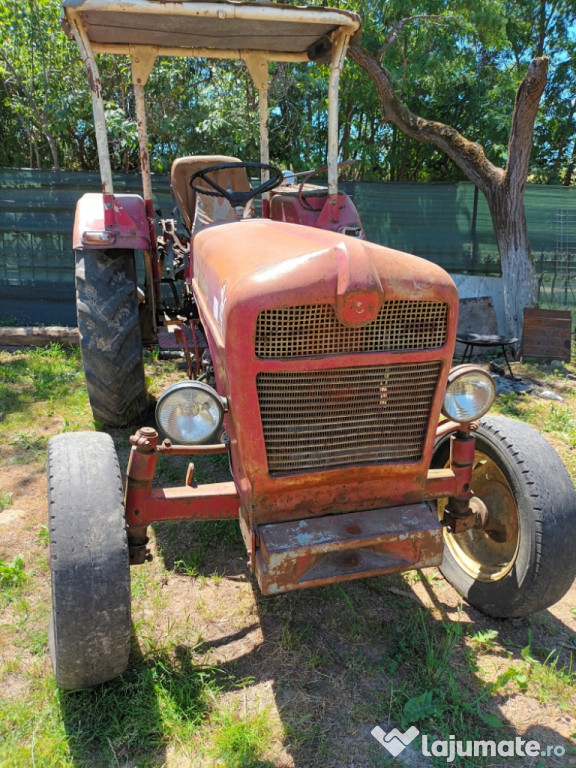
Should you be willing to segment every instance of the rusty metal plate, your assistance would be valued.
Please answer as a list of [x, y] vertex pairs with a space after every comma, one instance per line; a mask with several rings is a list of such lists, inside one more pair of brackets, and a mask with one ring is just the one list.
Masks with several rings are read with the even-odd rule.
[[442, 529], [432, 505], [423, 502], [407, 506], [348, 513], [265, 525], [258, 528], [259, 546], [256, 552], [255, 569], [260, 588], [264, 594], [273, 594], [291, 590], [385, 573], [425, 567], [440, 564], [443, 550]]
[[522, 354], [524, 358], [530, 358], [538, 361], [555, 359], [570, 362], [571, 357], [572, 321], [571, 311], [532, 309], [527, 307], [524, 311], [524, 325], [522, 347]]

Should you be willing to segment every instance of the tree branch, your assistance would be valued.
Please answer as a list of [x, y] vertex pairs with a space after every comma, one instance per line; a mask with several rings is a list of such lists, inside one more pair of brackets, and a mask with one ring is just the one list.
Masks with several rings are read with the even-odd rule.
[[399, 33], [405, 25], [411, 22], [423, 19], [435, 22], [444, 21], [447, 17], [439, 14], [435, 15], [420, 14], [406, 17], [397, 22], [387, 36], [386, 39], [376, 55], [379, 61], [383, 58], [387, 50], [397, 39]]
[[522, 187], [526, 182], [529, 170], [533, 131], [535, 119], [540, 105], [540, 100], [546, 84], [549, 61], [548, 57], [543, 56], [533, 59], [529, 67], [528, 71], [517, 91], [513, 112], [508, 149], [508, 158], [505, 173], [505, 183]]
[[370, 54], [358, 44], [352, 43], [348, 50], [348, 56], [365, 70], [375, 84], [384, 120], [394, 123], [406, 135], [418, 141], [432, 143], [447, 154], [482, 191], [486, 192], [503, 181], [505, 172], [493, 165], [487, 158], [481, 145], [465, 138], [455, 129], [442, 123], [425, 119], [411, 112], [397, 97], [394, 90], [390, 73]]

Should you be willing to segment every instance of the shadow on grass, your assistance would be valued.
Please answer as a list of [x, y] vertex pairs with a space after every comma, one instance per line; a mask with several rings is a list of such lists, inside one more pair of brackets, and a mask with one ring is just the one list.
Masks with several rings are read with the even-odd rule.
[[[157, 688], [158, 678], [157, 669], [162, 659], [146, 663], [133, 636], [128, 670], [122, 677], [90, 689], [78, 691], [57, 690], [70, 752], [75, 764], [79, 766], [100, 766], [126, 763], [127, 758], [140, 761], [140, 765], [160, 765], [164, 764], [166, 735], [159, 707]], [[197, 702], [191, 701], [192, 710], [197, 711]]]
[[[396, 574], [264, 598], [244, 570], [231, 524], [220, 524], [211, 538], [208, 526], [186, 522], [177, 537], [171, 526], [157, 526], [157, 543], [170, 568], [186, 559], [191, 547], [209, 548], [197, 576], [179, 575], [193, 589], [199, 578], [208, 584], [216, 563], [226, 567], [226, 583], [242, 585], [253, 597], [258, 621], [251, 610], [242, 627], [235, 620], [209, 621], [210, 639], [171, 646], [135, 636], [128, 670], [121, 678], [88, 691], [59, 693], [70, 751], [77, 766], [170, 766], [168, 750], [175, 735], [189, 766], [233, 768], [340, 768], [419, 767], [448, 765], [446, 755], [422, 755], [422, 734], [431, 742], [450, 740], [494, 742], [538, 741], [541, 754], [534, 758], [484, 754], [458, 757], [449, 764], [465, 768], [505, 764], [517, 768], [564, 768], [575, 763], [574, 741], [559, 732], [557, 704], [568, 722], [573, 716], [574, 671], [571, 667], [571, 648], [576, 648], [575, 631], [547, 610], [528, 619], [493, 620], [466, 606], [460, 610], [450, 587], [432, 570], [414, 576], [410, 583]], [[242, 718], [229, 717], [214, 703], [230, 695], [250, 700], [249, 711], [271, 704], [258, 698], [261, 685], [269, 688], [281, 722], [285, 750], [273, 763], [263, 758], [262, 745]], [[421, 734], [395, 759], [370, 734], [375, 727], [405, 731], [413, 724]], [[514, 727], [505, 712], [522, 710], [522, 728]], [[204, 761], [197, 751], [196, 740], [209, 755]], [[197, 614], [197, 631], [202, 632], [203, 618]], [[204, 659], [218, 657], [211, 666]]]
[[[136, 766], [146, 768], [168, 765], [167, 749], [173, 735], [186, 742], [190, 755], [194, 753], [195, 734], [204, 723], [211, 709], [214, 696], [235, 687], [235, 681], [220, 668], [198, 662], [198, 653], [202, 651], [201, 647], [178, 645], [173, 648], [154, 648], [143, 654], [133, 627], [132, 643], [128, 669], [121, 677], [91, 689], [79, 691], [57, 691], [70, 753], [74, 765], [95, 768], [101, 766]], [[257, 748], [238, 728], [238, 723], [224, 723], [220, 725], [227, 731], [220, 748], [215, 750], [219, 766], [234, 768], [274, 768], [273, 764], [260, 759]]]
[[[485, 742], [478, 755], [458, 756], [449, 764], [470, 768], [504, 764], [516, 767], [559, 768], [576, 764], [576, 748], [566, 729], [576, 732], [576, 721], [573, 717], [576, 637], [575, 629], [546, 611], [526, 619], [494, 620], [459, 602], [453, 590], [433, 568], [424, 573], [415, 572], [411, 580], [395, 574], [263, 598], [253, 579], [251, 583], [259, 623], [210, 639], [201, 650], [217, 650], [220, 657], [242, 637], [248, 652], [217, 664], [224, 674], [248, 679], [245, 690], [271, 682], [275, 705], [283, 726], [285, 749], [293, 762], [276, 764], [315, 768], [446, 765], [448, 754], [422, 755], [422, 735], [427, 734], [429, 743], [453, 739], [465, 742]], [[168, 568], [198, 553], [196, 575], [208, 580], [217, 563], [224, 567], [229, 581], [245, 581], [239, 533], [236, 540], [229, 522], [207, 543], [209, 524], [187, 523], [180, 536], [169, 530], [157, 530], [157, 543]], [[370, 734], [377, 725], [387, 732], [396, 727], [403, 731], [414, 725], [421, 735], [395, 759]], [[537, 741], [541, 749], [537, 757], [518, 754], [518, 745]], [[502, 756], [496, 751], [500, 742], [505, 742]]]
[[[526, 619], [494, 620], [459, 602], [454, 592], [433, 569], [407, 577], [393, 574], [263, 598], [245, 569], [246, 553], [235, 521], [154, 525], [155, 536], [161, 562], [182, 599], [177, 608], [195, 612], [195, 629], [208, 640], [150, 647], [143, 653], [135, 641], [129, 669], [123, 677], [91, 691], [60, 694], [67, 736], [77, 765], [163, 766], [175, 732], [191, 766], [234, 768], [367, 768], [447, 765], [447, 754], [422, 755], [422, 735], [432, 741], [495, 742], [537, 741], [542, 748], [537, 756], [486, 754], [458, 757], [449, 763], [463, 768], [480, 768], [502, 764], [516, 768], [563, 768], [576, 763], [575, 743], [566, 733], [575, 734], [573, 653], [576, 648], [575, 628], [546, 611]], [[265, 761], [260, 743], [244, 728], [242, 719], [228, 718], [213, 702], [232, 697], [250, 699], [250, 709], [269, 706], [270, 698], [259, 699], [261, 689], [269, 691], [280, 720], [282, 747], [276, 742], [275, 762]], [[221, 606], [218, 620], [199, 611], [194, 599], [214, 597], [215, 576], [230, 588], [222, 600], [232, 601], [235, 585], [251, 605], [240, 620], [233, 604]], [[370, 734], [376, 725], [387, 731], [415, 726], [420, 734], [396, 759]], [[196, 752], [195, 739], [212, 744], [210, 759], [203, 762]], [[165, 609], [171, 621], [178, 621], [178, 610]], [[214, 666], [205, 665], [203, 658], [214, 658]]]

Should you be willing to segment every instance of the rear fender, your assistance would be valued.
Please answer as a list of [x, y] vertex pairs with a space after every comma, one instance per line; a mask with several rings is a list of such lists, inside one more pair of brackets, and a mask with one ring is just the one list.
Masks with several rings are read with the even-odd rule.
[[282, 194], [281, 190], [272, 197], [271, 204], [271, 218], [275, 220], [304, 225], [364, 238], [362, 227], [358, 213], [349, 196], [342, 193], [332, 197], [327, 195], [306, 197], [305, 206], [296, 194]]
[[150, 232], [143, 199], [137, 195], [129, 194], [106, 196], [100, 193], [87, 193], [79, 199], [76, 208], [73, 236], [73, 249], [87, 248], [111, 250], [120, 249], [135, 249], [148, 250], [151, 246]]

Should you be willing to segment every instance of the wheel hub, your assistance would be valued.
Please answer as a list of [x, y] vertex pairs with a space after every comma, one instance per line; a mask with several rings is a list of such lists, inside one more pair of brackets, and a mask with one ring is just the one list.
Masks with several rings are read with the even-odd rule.
[[444, 525], [444, 541], [461, 568], [474, 579], [482, 581], [497, 581], [505, 577], [511, 570], [517, 557], [519, 542], [518, 512], [512, 488], [500, 467], [487, 455], [476, 450], [472, 478], [472, 485], [475, 495], [470, 499], [468, 513], [455, 514], [449, 501], [441, 511], [441, 518]]

